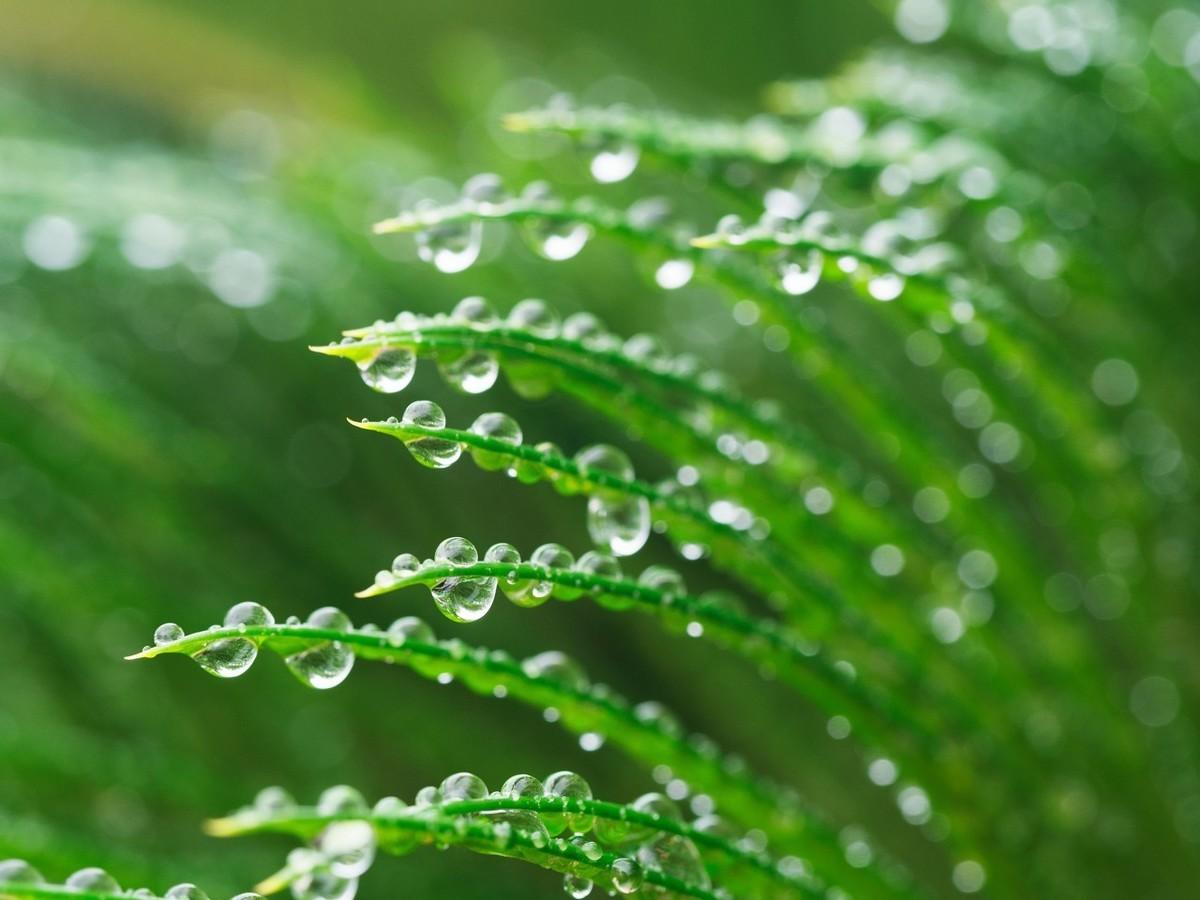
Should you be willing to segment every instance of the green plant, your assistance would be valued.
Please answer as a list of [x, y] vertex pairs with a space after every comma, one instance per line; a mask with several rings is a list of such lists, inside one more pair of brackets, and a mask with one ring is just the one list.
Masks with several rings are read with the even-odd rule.
[[[628, 805], [598, 800], [579, 774], [515, 775], [494, 793], [477, 776], [458, 772], [406, 803], [389, 796], [370, 807], [354, 788], [332, 787], [310, 808], [276, 788], [208, 828], [216, 836], [278, 831], [306, 842], [260, 890], [291, 889], [300, 900], [348, 900], [378, 850], [403, 855], [425, 844], [510, 857], [561, 873], [570, 897], [601, 891], [700, 897], [1068, 896], [1183, 896], [1200, 871], [1200, 785], [1195, 783], [1194, 680], [1186, 652], [1161, 653], [1161, 634], [1181, 623], [1192, 633], [1185, 554], [1195, 520], [1189, 466], [1174, 430], [1141, 402], [1146, 393], [1170, 409], [1193, 382], [1170, 337], [1193, 326], [1177, 302], [1200, 273], [1186, 247], [1200, 204], [1192, 168], [1200, 156], [1195, 95], [1200, 19], [1155, 5], [957, 3], [904, 0], [895, 9], [901, 33], [920, 44], [951, 34], [963, 56], [881, 48], [826, 81], [773, 84], [765, 95], [773, 113], [739, 123], [556, 100], [504, 119], [512, 132], [568, 140], [591, 154], [590, 172], [616, 199], [576, 196], [538, 181], [514, 193], [496, 175], [475, 175], [452, 202], [423, 201], [374, 226], [376, 235], [415, 234], [419, 256], [447, 275], [467, 271], [505, 224], [520, 232], [538, 257], [565, 263], [591, 243], [614, 242], [664, 291], [712, 289], [771, 359], [744, 390], [697, 355], [671, 353], [655, 334], [616, 335], [589, 311], [561, 317], [540, 299], [506, 303], [506, 315], [472, 295], [446, 313], [401, 312], [311, 349], [350, 361], [368, 387], [388, 395], [403, 392], [426, 357], [458, 393], [484, 394], [504, 375], [518, 399], [564, 395], [606, 420], [615, 440], [636, 438], [640, 478], [626, 450], [550, 433], [529, 438], [507, 413], [484, 412], [468, 427], [452, 427], [438, 404], [416, 399], [399, 415], [350, 423], [399, 440], [418, 464], [442, 470], [469, 455], [479, 468], [585, 500], [589, 551], [546, 542], [526, 556], [506, 542], [480, 553], [467, 538], [446, 537], [429, 558], [402, 551], [358, 594], [376, 608], [419, 585], [453, 623], [478, 622], [501, 594], [523, 609], [587, 598], [608, 612], [644, 611], [668, 632], [715, 645], [820, 714], [828, 737], [896, 808], [867, 821], [807, 799], [687, 727], [658, 701], [629, 702], [554, 649], [523, 658], [436, 636], [419, 617], [357, 627], [335, 606], [282, 622], [256, 601], [233, 605], [222, 624], [191, 632], [168, 622], [136, 659], [185, 654], [215, 676], [240, 676], [265, 648], [311, 688], [336, 688], [363, 659], [541, 709], [592, 751], [608, 742], [664, 785]], [[98, 869], [50, 886], [21, 862], [0, 863], [0, 896], [115, 898], [121, 889]], [[325, 211], [287, 223], [300, 277], [348, 249]], [[657, 536], [664, 535], [685, 562], [717, 571], [722, 588], [690, 592], [680, 571], [655, 563], [630, 577], [623, 562]], [[644, 169], [676, 195], [668, 203], [627, 181]], [[190, 883], [167, 891], [170, 900], [195, 900]]]

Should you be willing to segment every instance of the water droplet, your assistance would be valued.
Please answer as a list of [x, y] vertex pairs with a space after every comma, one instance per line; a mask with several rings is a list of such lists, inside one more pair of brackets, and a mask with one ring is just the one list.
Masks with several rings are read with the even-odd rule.
[[619, 479], [628, 481], [634, 479], [634, 468], [628, 456], [621, 449], [605, 444], [598, 444], [583, 448], [574, 457], [575, 464], [585, 473], [600, 472], [610, 474]]
[[482, 296], [469, 296], [462, 299], [456, 304], [451, 313], [451, 317], [453, 320], [483, 327], [492, 327], [499, 323], [499, 317], [490, 304]]
[[[430, 468], [446, 468], [458, 460], [462, 452], [462, 445], [456, 441], [431, 436], [410, 437], [404, 441], [406, 447], [417, 462]], [[445, 427], [446, 421], [444, 413], [439, 405], [433, 402], [421, 400], [409, 404], [405, 411], [402, 421], [404, 425], [421, 427], [427, 429], [441, 429]]]
[[389, 642], [400, 647], [410, 640], [425, 644], [432, 644], [436, 642], [436, 637], [432, 628], [423, 620], [414, 616], [408, 616], [397, 619], [388, 627], [387, 634]]
[[444, 801], [463, 800], [479, 800], [487, 797], [489, 792], [487, 786], [479, 776], [469, 772], [459, 772], [449, 776], [442, 781], [439, 789]]
[[155, 646], [161, 646], [175, 642], [181, 639], [186, 635], [184, 631], [178, 624], [171, 622], [161, 624], [155, 631], [153, 638], [153, 642]]
[[585, 312], [578, 312], [567, 317], [562, 326], [562, 336], [566, 339], [579, 342], [590, 349], [597, 350], [611, 350], [620, 345], [619, 339], [610, 333], [601, 321], [591, 313]]
[[654, 726], [664, 733], [677, 737], [683, 735], [683, 729], [678, 720], [664, 707], [656, 701], [644, 701], [636, 705], [633, 710], [635, 718], [641, 723]]
[[[329, 689], [342, 683], [353, 668], [355, 656], [349, 646], [335, 640], [327, 640], [314, 645], [307, 649], [284, 658], [287, 666], [300, 681], [316, 689]], [[309, 628], [339, 631], [350, 631], [353, 627], [348, 615], [335, 607], [324, 607], [312, 612], [305, 624]]]
[[[513, 574], [499, 581], [500, 588], [510, 600], [520, 606], [530, 605], [525, 602], [533, 583], [526, 579], [518, 579]], [[501, 563], [509, 565], [519, 565], [522, 557], [515, 547], [507, 543], [497, 543], [489, 548], [485, 555], [485, 562]], [[541, 605], [539, 602], [532, 605]]]
[[341, 878], [327, 870], [307, 871], [296, 878], [291, 884], [290, 889], [295, 900], [353, 900], [358, 888], [358, 878]]
[[667, 371], [671, 368], [672, 359], [659, 339], [653, 335], [643, 333], [632, 336], [623, 343], [622, 350], [626, 357], [655, 371]]
[[651, 514], [648, 499], [639, 496], [611, 498], [598, 494], [589, 498], [587, 509], [587, 526], [590, 537], [597, 544], [606, 548], [616, 556], [629, 556], [638, 552], [645, 544], [649, 536], [651, 527]]
[[435, 552], [435, 561], [444, 565], [461, 566], [470, 566], [478, 563], [478, 553], [473, 543], [463, 537], [451, 537], [442, 541], [438, 546]]
[[462, 190], [462, 197], [469, 202], [477, 204], [481, 207], [489, 209], [507, 200], [509, 196], [500, 177], [492, 173], [480, 173], [468, 179], [464, 184]]
[[876, 276], [868, 280], [867, 290], [871, 297], [882, 302], [888, 302], [897, 298], [904, 289], [905, 281], [904, 277], [896, 273], [887, 272]]
[[414, 574], [420, 570], [421, 566], [420, 560], [414, 555], [410, 553], [401, 553], [395, 557], [391, 565], [391, 574], [397, 578], [406, 578]]
[[529, 220], [521, 223], [520, 231], [533, 251], [550, 261], [564, 261], [573, 258], [584, 248], [590, 238], [592, 231], [588, 224], [575, 220], [557, 220], [546, 218]]
[[224, 626], [228, 628], [243, 626], [265, 626], [275, 624], [275, 619], [272, 613], [265, 607], [258, 603], [251, 601], [246, 601], [237, 604], [230, 608], [224, 618]]
[[206, 671], [218, 677], [229, 678], [239, 676], [249, 669], [257, 657], [258, 649], [256, 642], [247, 638], [228, 638], [211, 642], [192, 655], [192, 659]]
[[[515, 420], [503, 413], [493, 412], [480, 415], [470, 427], [471, 433], [507, 445], [520, 446], [523, 436], [520, 427]], [[471, 455], [480, 468], [493, 471], [509, 468], [512, 458], [506, 454], [480, 448], [471, 448]]]
[[[552, 569], [567, 570], [572, 568], [575, 560], [573, 554], [559, 543], [548, 543], [540, 546], [531, 554], [530, 564]], [[556, 589], [560, 598], [569, 599], [580, 596], [580, 590], [558, 585], [550, 581], [543, 581], [535, 584], [531, 589], [531, 596], [540, 599], [548, 598]]]
[[534, 298], [528, 298], [517, 303], [510, 312], [507, 319], [507, 326], [514, 328], [524, 330], [542, 338], [554, 338], [560, 334], [560, 323], [557, 315], [544, 301]]
[[360, 791], [348, 785], [336, 785], [324, 790], [318, 799], [317, 806], [317, 813], [322, 816], [330, 816], [352, 814], [361, 814], [365, 815], [368, 811], [368, 806]]
[[789, 294], [796, 296], [807, 294], [819, 284], [822, 276], [824, 261], [824, 253], [814, 248], [810, 249], [787, 251], [775, 257], [773, 263], [775, 275], [782, 289]]
[[7, 859], [0, 862], [0, 885], [9, 884], [19, 884], [32, 885], [43, 884], [45, 880], [39, 872], [25, 861], [20, 859]]
[[637, 848], [637, 859], [644, 868], [654, 870], [688, 883], [707, 889], [711, 886], [711, 882], [701, 860], [698, 850], [690, 839], [679, 835], [659, 833]]
[[658, 285], [665, 290], [675, 290], [685, 287], [692, 279], [696, 268], [691, 259], [672, 259], [665, 261], [659, 265], [655, 272], [655, 280]]
[[65, 881], [65, 886], [69, 891], [108, 894], [121, 894], [121, 889], [116, 880], [103, 869], [96, 867], [86, 867], [75, 872]]
[[623, 575], [619, 562], [614, 557], [602, 552], [592, 550], [584, 553], [575, 564], [574, 570], [612, 580], [621, 580]]
[[416, 369], [416, 355], [412, 350], [404, 348], [386, 348], [381, 350], [370, 359], [359, 364], [360, 375], [365, 384], [378, 392], [391, 394], [401, 391], [411, 382]]
[[373, 817], [386, 818], [391, 818], [401, 816], [404, 814], [407, 807], [403, 800], [395, 796], [386, 796], [379, 799], [372, 808], [371, 813]]
[[485, 392], [495, 385], [499, 372], [499, 364], [495, 354], [483, 351], [455, 351], [439, 353], [438, 358], [439, 371], [446, 382], [457, 389], [469, 394], [477, 394]]
[[181, 883], [173, 886], [168, 889], [163, 896], [168, 900], [209, 900], [208, 895], [202, 890], [192, 883]]
[[326, 858], [330, 873], [339, 879], [356, 879], [369, 869], [374, 860], [376, 844], [374, 829], [367, 821], [337, 821], [324, 829], [315, 841], [315, 846]]
[[574, 874], [566, 874], [563, 880], [563, 887], [564, 891], [568, 896], [577, 900], [588, 897], [592, 893], [594, 885], [592, 881], [582, 876]]
[[611, 866], [613, 887], [620, 893], [628, 895], [637, 892], [642, 886], [644, 882], [644, 874], [640, 865], [634, 859], [622, 857], [615, 860]]
[[265, 816], [273, 816], [295, 807], [295, 802], [291, 795], [281, 787], [275, 786], [269, 786], [259, 791], [253, 800], [253, 807], [256, 812]]
[[521, 665], [522, 670], [528, 677], [544, 679], [556, 682], [581, 693], [586, 692], [590, 684], [578, 663], [560, 651], [551, 650], [540, 653], [523, 661]]
[[599, 183], [616, 183], [629, 177], [635, 170], [640, 158], [640, 149], [637, 145], [627, 141], [605, 141], [591, 159], [590, 170], [593, 177]]
[[[544, 797], [582, 800], [591, 800], [593, 796], [589, 785], [579, 774], [568, 771], [560, 771], [552, 774], [545, 780], [543, 793]], [[542, 818], [550, 835], [557, 835], [568, 829], [576, 833], [584, 833], [590, 830], [594, 821], [592, 816], [579, 813], [543, 813]]]
[[659, 591], [668, 596], [679, 596], [687, 593], [686, 586], [681, 575], [672, 569], [661, 566], [650, 566], [642, 572], [638, 579], [638, 583], [646, 587]]
[[482, 223], [477, 220], [456, 222], [443, 222], [415, 235], [418, 255], [421, 260], [432, 264], [441, 272], [451, 274], [466, 270], [477, 260], [482, 244]]

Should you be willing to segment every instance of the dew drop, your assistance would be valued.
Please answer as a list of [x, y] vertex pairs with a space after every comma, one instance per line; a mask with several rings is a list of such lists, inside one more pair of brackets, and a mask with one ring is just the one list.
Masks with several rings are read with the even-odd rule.
[[360, 375], [365, 384], [378, 392], [391, 394], [402, 391], [412, 380], [416, 366], [416, 355], [412, 350], [401, 348], [387, 348], [378, 352], [374, 357], [359, 364]]
[[620, 182], [634, 173], [640, 158], [640, 150], [637, 145], [627, 141], [605, 142], [592, 159], [590, 165], [591, 174], [596, 181], [604, 184]]
[[327, 870], [305, 872], [291, 883], [291, 892], [295, 900], [353, 900], [358, 888], [358, 878], [342, 878]]
[[654, 870], [688, 883], [707, 889], [711, 887], [711, 881], [703, 865], [699, 852], [691, 840], [680, 835], [660, 833], [639, 846], [637, 850], [637, 859], [644, 868]]
[[228, 678], [239, 676], [249, 669], [257, 657], [258, 648], [255, 642], [247, 638], [229, 638], [213, 641], [192, 655], [192, 659], [206, 671], [217, 677]]
[[585, 552], [574, 565], [576, 571], [612, 580], [620, 580], [623, 576], [619, 562], [614, 557], [602, 552], [593, 550]]
[[18, 884], [33, 885], [42, 884], [46, 881], [39, 872], [25, 861], [20, 859], [7, 859], [0, 862], [0, 885], [9, 884]]
[[588, 224], [576, 220], [560, 221], [547, 218], [531, 220], [521, 223], [520, 230], [526, 241], [534, 252], [551, 261], [564, 261], [573, 258], [584, 248], [591, 236], [592, 230]]
[[322, 831], [315, 843], [317, 848], [326, 858], [330, 873], [339, 879], [356, 879], [369, 869], [375, 858], [376, 841], [373, 827], [366, 821], [353, 820], [335, 822]]
[[[429, 587], [438, 610], [450, 620], [464, 623], [476, 621], [486, 615], [494, 601], [499, 580], [494, 577], [475, 577], [447, 576]], [[461, 538], [451, 538], [441, 543], [436, 554], [438, 562], [458, 566], [472, 565], [479, 559], [472, 543]]]
[[103, 869], [96, 867], [88, 867], [79, 870], [70, 875], [64, 884], [68, 891], [108, 894], [121, 894], [121, 889], [116, 880]]
[[184, 631], [178, 624], [171, 622], [161, 624], [155, 631], [153, 638], [153, 642], [155, 646], [162, 646], [173, 643], [181, 639], [186, 635]]
[[613, 887], [620, 893], [626, 895], [636, 893], [644, 883], [644, 874], [640, 865], [634, 859], [623, 857], [615, 860], [611, 867]]
[[589, 683], [580, 665], [561, 651], [552, 650], [543, 652], [521, 662], [522, 671], [529, 677], [554, 681], [581, 693], [586, 692], [589, 687]]
[[[326, 640], [285, 658], [286, 665], [300, 681], [316, 689], [329, 689], [341, 684], [353, 668], [355, 657], [350, 647], [336, 640]], [[312, 612], [305, 624], [309, 628], [341, 631], [349, 631], [353, 627], [348, 615], [335, 607], [324, 607]]]
[[903, 290], [905, 283], [904, 277], [895, 273], [883, 273], [872, 278], [868, 281], [867, 290], [871, 297], [882, 302], [888, 302], [897, 298]]
[[325, 816], [367, 814], [368, 806], [360, 791], [348, 785], [335, 785], [323, 791], [318, 799], [317, 806], [318, 815]]
[[482, 207], [489, 208], [504, 202], [509, 196], [500, 177], [492, 173], [481, 173], [471, 177], [465, 182], [462, 189], [462, 198], [470, 202], [477, 204]]
[[181, 883], [173, 886], [168, 889], [163, 896], [168, 900], [209, 900], [208, 895], [193, 883]]
[[391, 574], [397, 578], [406, 578], [414, 574], [420, 570], [421, 566], [420, 560], [414, 555], [410, 553], [401, 553], [395, 557], [391, 565]]
[[272, 613], [265, 607], [257, 602], [245, 601], [235, 605], [229, 609], [224, 618], [224, 627], [229, 628], [243, 626], [267, 626], [275, 624], [275, 619]]
[[[489, 440], [512, 446], [519, 446], [522, 442], [523, 436], [520, 427], [515, 420], [503, 413], [492, 412], [480, 415], [470, 427], [471, 433]], [[494, 471], [506, 468], [511, 464], [511, 456], [505, 453], [479, 448], [471, 448], [471, 454], [477, 465], [486, 470]]]
[[675, 290], [683, 288], [692, 280], [695, 269], [694, 263], [688, 259], [672, 259], [663, 262], [655, 271], [655, 280], [658, 285], [665, 290]]
[[[575, 562], [573, 554], [559, 543], [548, 543], [540, 546], [531, 554], [530, 561], [532, 565], [561, 570], [570, 570]], [[563, 600], [580, 596], [581, 590], [567, 587], [547, 580], [535, 583], [531, 589], [531, 596], [540, 599], [548, 598], [555, 589]]]
[[819, 284], [823, 272], [824, 256], [820, 250], [813, 248], [805, 250], [785, 252], [774, 259], [775, 274], [782, 289], [789, 294], [796, 296], [807, 294]]
[[490, 304], [482, 296], [468, 296], [459, 301], [452, 310], [451, 319], [483, 327], [491, 327], [499, 323], [499, 317]]
[[[543, 796], [550, 798], [562, 798], [578, 800], [591, 800], [593, 796], [589, 785], [579, 774], [568, 771], [559, 771], [548, 776], [544, 784]], [[550, 835], [557, 835], [568, 829], [576, 833], [584, 833], [590, 830], [594, 820], [592, 816], [578, 813], [543, 813], [542, 819]]]
[[584, 877], [574, 874], [566, 874], [563, 880], [563, 887], [564, 891], [568, 896], [577, 900], [588, 897], [592, 893], [594, 885], [592, 881]]
[[[524, 606], [532, 585], [528, 579], [520, 579], [511, 574], [506, 578], [499, 580], [499, 586], [506, 596], [517, 605]], [[485, 562], [498, 563], [509, 565], [518, 565], [522, 562], [520, 553], [513, 545], [506, 543], [498, 543], [491, 546], [485, 554]]]
[[433, 644], [437, 640], [434, 631], [424, 620], [414, 616], [407, 616], [396, 620], [388, 627], [387, 636], [390, 643], [396, 646], [402, 646], [410, 640], [425, 644]]
[[438, 546], [434, 554], [435, 561], [444, 565], [461, 566], [470, 566], [478, 563], [478, 553], [473, 543], [463, 537], [451, 537], [442, 541]]
[[528, 298], [517, 303], [508, 314], [507, 323], [510, 327], [527, 331], [539, 337], [550, 338], [558, 337], [560, 330], [560, 323], [557, 315], [544, 301], [534, 298]]
[[616, 556], [630, 556], [641, 550], [649, 537], [651, 526], [651, 516], [649, 502], [645, 497], [623, 497], [610, 499], [601, 495], [594, 495], [588, 499], [587, 512], [587, 526], [590, 537], [597, 544], [606, 548]]
[[295, 800], [283, 788], [276, 786], [270, 786], [259, 791], [255, 797], [253, 803], [254, 810], [261, 815], [270, 816], [279, 814], [295, 806]]
[[451, 274], [466, 270], [477, 260], [482, 244], [482, 223], [476, 220], [461, 222], [447, 222], [436, 225], [415, 235], [419, 259], [434, 265], [440, 272]]
[[438, 361], [439, 370], [445, 381], [453, 387], [467, 394], [478, 394], [486, 392], [493, 387], [497, 380], [499, 372], [499, 364], [495, 355], [488, 352], [470, 350], [461, 352], [456, 352], [451, 355], [439, 354]]
[[[405, 446], [416, 461], [423, 465], [433, 468], [446, 468], [458, 460], [462, 452], [462, 445], [456, 441], [430, 436], [421, 436], [405, 439]], [[445, 414], [439, 405], [431, 401], [420, 400], [409, 404], [404, 413], [402, 421], [403, 425], [414, 426], [433, 430], [445, 428], [446, 423]]]
[[628, 456], [619, 448], [603, 443], [582, 448], [575, 456], [574, 461], [584, 474], [599, 472], [607, 473], [619, 479], [628, 481], [634, 479], [634, 468]]
[[682, 577], [679, 573], [667, 567], [659, 566], [650, 566], [642, 572], [638, 579], [638, 583], [646, 587], [659, 591], [668, 596], [679, 596], [687, 593], [686, 586]]
[[487, 786], [479, 776], [469, 772], [460, 772], [451, 775], [444, 779], [439, 788], [444, 801], [465, 800], [478, 800], [486, 798], [489, 792]]

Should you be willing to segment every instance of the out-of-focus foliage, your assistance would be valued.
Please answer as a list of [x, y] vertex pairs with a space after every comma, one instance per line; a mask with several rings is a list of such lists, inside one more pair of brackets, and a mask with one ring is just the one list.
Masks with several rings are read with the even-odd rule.
[[[686, 896], [1103, 896], [1188, 897], [1200, 875], [1195, 466], [1200, 183], [1200, 13], [1158, 0], [881, 0], [876, 4], [635, 5], [522, 7], [462, 2], [415, 9], [52, 0], [3, 14], [0, 137], [0, 858], [25, 858], [54, 883], [19, 895], [119, 892], [92, 864], [128, 885], [197, 882], [214, 897], [233, 895], [277, 869], [290, 844], [267, 837], [217, 843], [198, 823], [234, 808], [211, 832], [279, 831], [314, 842], [266, 885], [337, 897], [372, 863], [366, 845], [401, 854], [427, 843], [509, 856], [566, 874], [567, 893], [664, 887]], [[376, 861], [359, 894], [514, 897], [557, 891], [553, 876], [455, 850]], [[285, 658], [232, 680], [200, 678], [178, 653], [223, 676], [245, 672], [261, 647]], [[155, 667], [121, 661], [165, 621], [182, 623], [156, 635]], [[27, 869], [0, 863], [0, 883], [30, 881]], [[486, 791], [516, 771], [551, 775]], [[453, 619], [433, 632], [409, 613]], [[267, 784], [321, 801], [302, 807]]]

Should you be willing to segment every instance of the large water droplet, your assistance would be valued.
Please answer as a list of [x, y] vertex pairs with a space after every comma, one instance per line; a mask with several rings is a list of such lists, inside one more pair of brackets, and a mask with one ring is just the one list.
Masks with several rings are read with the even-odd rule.
[[0, 862], [0, 885], [9, 884], [16, 884], [35, 885], [44, 883], [44, 878], [39, 872], [25, 861], [20, 859], [7, 859]]
[[587, 509], [587, 524], [589, 535], [595, 543], [606, 548], [617, 556], [628, 556], [637, 552], [646, 544], [651, 528], [651, 516], [649, 503], [645, 497], [609, 497], [598, 494], [589, 498]]
[[421, 260], [433, 264], [439, 271], [450, 274], [463, 271], [471, 266], [478, 258], [482, 243], [482, 223], [477, 220], [457, 222], [447, 222], [436, 225], [415, 235], [418, 253]]
[[457, 389], [469, 394], [477, 394], [485, 392], [495, 385], [499, 372], [499, 364], [495, 354], [483, 351], [468, 350], [439, 353], [438, 358], [439, 371], [446, 382]]
[[563, 261], [573, 258], [584, 248], [593, 232], [588, 224], [575, 220], [557, 220], [545, 218], [525, 221], [520, 226], [521, 231], [528, 244], [536, 253], [551, 261]]
[[258, 647], [256, 642], [247, 638], [229, 638], [213, 641], [192, 655], [192, 659], [206, 671], [215, 676], [225, 678], [236, 677], [248, 670], [257, 657]]
[[[520, 427], [512, 418], [502, 413], [494, 412], [481, 414], [471, 426], [470, 431], [475, 435], [512, 446], [520, 446], [523, 436]], [[505, 453], [479, 448], [471, 448], [472, 457], [480, 468], [493, 471], [507, 468], [511, 463], [511, 457]]]
[[688, 883], [707, 889], [711, 886], [711, 881], [703, 865], [699, 852], [691, 840], [680, 835], [659, 833], [638, 847], [637, 852], [637, 860], [644, 868], [654, 870]]
[[469, 566], [478, 563], [478, 553], [473, 543], [463, 537], [450, 537], [442, 541], [437, 547], [434, 557], [436, 562], [446, 565], [459, 566]]
[[[589, 785], [579, 774], [568, 771], [559, 771], [548, 776], [544, 784], [543, 795], [552, 798], [566, 798], [578, 800], [591, 800], [593, 796]], [[584, 833], [591, 829], [594, 820], [591, 815], [576, 813], [543, 813], [542, 819], [550, 835], [557, 835], [568, 829], [576, 833]]]
[[103, 869], [96, 867], [86, 867], [75, 872], [65, 881], [65, 886], [69, 891], [109, 894], [121, 894], [121, 889], [116, 880]]
[[[463, 451], [460, 442], [432, 436], [422, 436], [406, 439], [404, 443], [414, 459], [423, 465], [433, 468], [445, 468], [457, 461]], [[445, 427], [446, 421], [444, 413], [439, 405], [433, 402], [421, 400], [409, 404], [404, 413], [402, 423], [407, 425], [430, 429], [441, 429]]]
[[612, 445], [598, 444], [583, 448], [575, 456], [574, 461], [585, 474], [593, 472], [604, 472], [622, 480], [632, 480], [634, 476], [634, 468], [627, 454]]
[[386, 348], [381, 350], [370, 359], [359, 364], [360, 375], [365, 384], [381, 393], [396, 393], [403, 390], [412, 380], [416, 366], [416, 356], [413, 351], [405, 348]]
[[489, 792], [487, 786], [479, 776], [469, 772], [459, 772], [446, 777], [442, 782], [439, 788], [444, 801], [465, 800], [479, 800], [487, 797]]
[[376, 844], [374, 829], [367, 821], [336, 821], [323, 830], [316, 840], [315, 846], [327, 859], [330, 873], [339, 878], [357, 878], [367, 871], [374, 860]]
[[406, 578], [414, 574], [420, 570], [422, 566], [421, 562], [414, 554], [408, 553], [401, 553], [396, 556], [391, 565], [391, 574], [396, 578]]
[[469, 296], [462, 299], [456, 304], [451, 313], [451, 317], [453, 320], [483, 327], [490, 327], [499, 323], [499, 317], [490, 304], [482, 296]]
[[[285, 663], [301, 682], [318, 689], [329, 689], [342, 683], [353, 668], [355, 656], [349, 646], [335, 640], [327, 640], [285, 658]], [[351, 631], [352, 624], [348, 616], [336, 607], [324, 607], [312, 612], [306, 623], [306, 627], [339, 631]]]
[[637, 145], [626, 141], [607, 141], [596, 153], [591, 160], [590, 171], [595, 180], [601, 183], [616, 183], [629, 177], [636, 169], [640, 156], [640, 150]]
[[[540, 546], [531, 554], [530, 563], [534, 565], [552, 569], [570, 570], [575, 562], [573, 554], [559, 543], [548, 543]], [[540, 599], [548, 598], [556, 589], [560, 598], [567, 599], [577, 598], [582, 591], [547, 581], [536, 582], [531, 589], [531, 596]]]
[[153, 638], [153, 642], [155, 646], [161, 646], [175, 642], [181, 639], [186, 635], [184, 631], [178, 624], [171, 622], [161, 624], [155, 631]]
[[265, 606], [253, 601], [245, 601], [234, 605], [229, 609], [224, 618], [224, 626], [228, 628], [243, 626], [263, 626], [275, 624], [275, 619], [273, 615]]
[[[483, 617], [491, 608], [497, 589], [497, 579], [493, 577], [467, 577], [449, 576], [430, 586], [431, 593], [439, 609], [446, 617], [459, 622], [471, 622]], [[435, 561], [457, 567], [473, 565], [478, 562], [478, 552], [471, 542], [460, 536], [445, 539], [435, 551]]]
[[772, 259], [777, 279], [784, 291], [792, 295], [803, 295], [813, 290], [820, 282], [824, 260], [824, 255], [818, 250], [814, 248], [806, 250], [788, 251]]
[[[532, 604], [526, 603], [532, 584], [528, 579], [518, 579], [514, 574], [498, 580], [500, 588], [511, 601], [520, 606], [539, 605], [541, 601]], [[509, 543], [497, 543], [488, 549], [485, 555], [485, 562], [503, 563], [509, 565], [518, 565], [522, 562], [520, 553]]]
[[644, 874], [641, 867], [633, 858], [617, 858], [611, 866], [613, 887], [621, 894], [632, 894], [639, 890], [644, 883]]
[[291, 884], [290, 889], [295, 900], [353, 900], [358, 888], [358, 878], [341, 878], [326, 869], [306, 872], [295, 879]]

